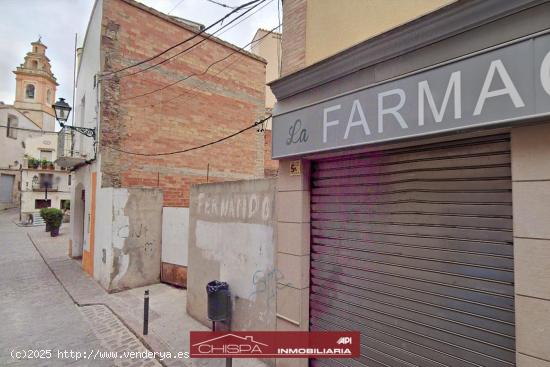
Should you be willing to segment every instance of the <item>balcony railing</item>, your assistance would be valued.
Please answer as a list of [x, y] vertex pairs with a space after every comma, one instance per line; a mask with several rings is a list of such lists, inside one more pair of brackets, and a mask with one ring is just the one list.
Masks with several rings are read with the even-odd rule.
[[58, 134], [57, 159], [55, 163], [62, 167], [71, 168], [80, 164], [84, 163], [86, 159], [75, 147], [75, 139], [74, 141], [75, 133], [67, 128], [62, 128]]
[[47, 187], [47, 191], [51, 192], [58, 191], [58, 185], [54, 184], [48, 185], [41, 183], [32, 183], [32, 190], [34, 191], [45, 192]]

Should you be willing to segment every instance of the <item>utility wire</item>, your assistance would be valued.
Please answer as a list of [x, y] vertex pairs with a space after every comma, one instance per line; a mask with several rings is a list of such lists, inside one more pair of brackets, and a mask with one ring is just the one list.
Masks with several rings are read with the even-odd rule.
[[108, 145], [101, 145], [118, 152], [131, 155], [144, 156], [164, 156], [178, 154], [196, 150], [203, 148], [225, 141], [263, 123], [269, 119], [271, 115], [267, 117], [262, 119], [255, 122], [251, 125], [240, 130], [234, 133], [214, 141], [187, 149], [168, 152], [156, 153], [148, 153], [134, 152], [128, 151]]
[[190, 41], [204, 33], [219, 23], [221, 23], [233, 14], [250, 5], [257, 3], [262, 0], [252, 0], [239, 6], [230, 12], [220, 19], [203, 29], [196, 33], [192, 36], [154, 55], [140, 61], [114, 71], [108, 72], [102, 76], [109, 76], [134, 67], [141, 65], [154, 59], [189, 41]]
[[254, 40], [234, 51], [222, 58], [217, 60], [210, 64], [208, 66], [205, 70], [199, 73], [192, 73], [181, 79], [175, 81], [164, 86], [150, 91], [125, 98], [120, 99], [119, 101], [125, 101], [153, 94], [159, 92], [184, 81], [192, 77], [196, 76], [200, 76], [205, 74], [215, 65], [227, 59], [233, 55], [241, 52], [247, 47], [253, 43], [261, 40], [265, 38], [272, 33], [281, 26], [281, 23], [263, 35], [260, 39]]
[[[61, 131], [48, 131], [33, 129], [0, 125], [0, 128], [13, 129], [13, 130], [26, 131], [35, 133], [40, 134], [59, 134]], [[215, 75], [218, 75], [236, 63], [239, 59], [236, 59], [225, 67], [219, 70]], [[170, 99], [166, 101], [162, 101], [162, 103], [169, 102], [182, 96], [182, 95], [192, 92], [189, 90], [181, 94]], [[270, 32], [258, 39], [254, 42], [261, 42], [269, 34], [279, 27], [279, 26], [273, 28]], [[258, 123], [258, 124], [266, 121], [269, 117]], [[205, 84], [204, 80], [201, 85]], [[233, 52], [229, 57], [234, 54]], [[192, 90], [197, 88], [191, 88]]]
[[177, 1], [179, 2], [173, 7], [172, 8], [169, 12], [167, 12], [168, 15], [173, 11], [181, 4], [182, 4], [184, 0], [179, 0], [181, 1]]
[[236, 7], [232, 6], [213, 0], [205, 0], [207, 1], [214, 4], [218, 5], [222, 7], [233, 9], [236, 9], [234, 8]]
[[[163, 64], [172, 59], [177, 57], [182, 54], [184, 54], [193, 49], [204, 42], [212, 38], [214, 35], [240, 18], [244, 16], [262, 3], [267, 0], [260, 0], [260, 2], [251, 7], [241, 14], [224, 25], [213, 33], [206, 36], [196, 43], [165, 59], [161, 61], [148, 66], [145, 68], [119, 76], [119, 78], [123, 78], [135, 75], [149, 70]], [[226, 30], [232, 29], [231, 27]], [[235, 24], [239, 24], [240, 22]], [[219, 34], [223, 34], [223, 32]]]

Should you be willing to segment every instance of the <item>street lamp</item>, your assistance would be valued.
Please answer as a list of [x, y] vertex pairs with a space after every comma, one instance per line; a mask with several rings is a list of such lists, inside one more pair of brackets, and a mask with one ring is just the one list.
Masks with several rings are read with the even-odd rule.
[[67, 120], [70, 113], [72, 109], [68, 103], [67, 102], [66, 103], [64, 98], [59, 98], [59, 100], [54, 104], [52, 106], [54, 109], [56, 118], [60, 123], [62, 127]]
[[56, 119], [59, 123], [62, 128], [67, 128], [81, 133], [88, 137], [92, 137], [95, 142], [96, 132], [95, 128], [89, 128], [67, 125], [65, 125], [66, 122], [72, 109], [68, 103], [66, 102], [64, 98], [60, 98], [55, 104], [51, 105], [55, 112]]

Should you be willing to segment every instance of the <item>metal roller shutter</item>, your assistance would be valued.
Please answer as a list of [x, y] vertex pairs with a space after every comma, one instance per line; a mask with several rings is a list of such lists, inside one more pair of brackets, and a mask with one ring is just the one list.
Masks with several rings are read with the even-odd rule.
[[498, 367], [515, 365], [514, 291], [510, 139], [508, 134], [502, 134], [363, 154], [314, 162], [312, 168], [311, 225], [312, 234], [310, 320], [311, 330], [360, 330], [362, 337], [362, 357], [355, 360], [312, 360], [312, 366], [403, 366], [442, 367], [477, 366]]

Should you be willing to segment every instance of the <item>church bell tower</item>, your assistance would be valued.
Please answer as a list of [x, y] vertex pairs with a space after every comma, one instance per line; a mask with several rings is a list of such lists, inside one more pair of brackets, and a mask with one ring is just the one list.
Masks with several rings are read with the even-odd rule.
[[52, 131], [55, 129], [55, 113], [51, 106], [55, 101], [56, 90], [58, 85], [56, 79], [51, 70], [50, 61], [46, 55], [46, 47], [39, 38], [37, 41], [31, 43], [32, 50], [25, 55], [24, 62], [13, 72], [16, 76], [16, 93], [14, 105], [17, 108], [24, 114], [45, 130]]

